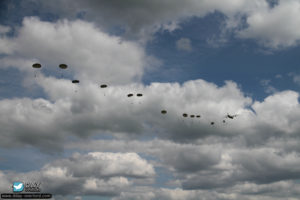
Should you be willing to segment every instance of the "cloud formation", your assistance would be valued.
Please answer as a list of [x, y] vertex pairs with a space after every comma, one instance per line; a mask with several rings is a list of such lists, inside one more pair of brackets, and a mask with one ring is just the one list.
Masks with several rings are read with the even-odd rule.
[[136, 179], [141, 183], [141, 180], [145, 180], [144, 183], [147, 183], [147, 179], [155, 177], [155, 172], [153, 166], [143, 159], [136, 153], [115, 153], [93, 152], [86, 154], [81, 154], [77, 153], [70, 157], [69, 158], [57, 160], [52, 163], [46, 164], [43, 168], [38, 171], [33, 171], [25, 173], [18, 173], [10, 171], [4, 174], [4, 173], [0, 171], [1, 179], [1, 192], [11, 192], [11, 184], [16, 178], [20, 181], [24, 182], [28, 181], [29, 182], [34, 180], [41, 183], [42, 190], [45, 192], [53, 193], [53, 195], [67, 195], [71, 194], [76, 195], [94, 195], [113, 196], [117, 195], [122, 191], [127, 190], [130, 185], [134, 184]]
[[[138, 42], [128, 41], [123, 38], [107, 34], [105, 28], [98, 28], [96, 24], [80, 20], [61, 20], [54, 22], [46, 22], [34, 17], [26, 17], [14, 36], [9, 36], [10, 27], [0, 26], [0, 35], [1, 69], [16, 68], [24, 75], [23, 85], [25, 89], [39, 88], [43, 93], [40, 98], [17, 98], [0, 100], [0, 148], [9, 148], [29, 146], [48, 153], [61, 152], [66, 149], [75, 152], [82, 151], [91, 153], [76, 153], [70, 157], [47, 163], [41, 169], [27, 172], [0, 171], [0, 188], [7, 190], [15, 178], [30, 180], [34, 179], [41, 180], [49, 191], [58, 194], [113, 196], [114, 199], [199, 199], [199, 196], [208, 199], [278, 199], [299, 197], [299, 146], [300, 116], [299, 93], [295, 91], [274, 91], [261, 101], [256, 101], [245, 94], [238, 84], [232, 81], [227, 81], [221, 86], [201, 79], [177, 83], [152, 83], [145, 85], [140, 81], [152, 58], [146, 55], [144, 48]], [[128, 35], [153, 34], [156, 30], [165, 29], [174, 30], [180, 21], [192, 16], [203, 16], [216, 10], [226, 14], [229, 20], [234, 20], [240, 14], [246, 18], [249, 26], [237, 32], [242, 38], [256, 38], [257, 26], [250, 19], [258, 13], [275, 14], [293, 4], [298, 5], [297, 1], [279, 2], [271, 7], [264, 1], [188, 1], [184, 4], [178, 1], [163, 1], [131, 2], [127, 4], [117, 1], [102, 2], [90, 1], [75, 3], [73, 8], [77, 11], [79, 3], [86, 9], [104, 9], [98, 16], [104, 16], [113, 10], [117, 17], [109, 19], [107, 23], [112, 24], [123, 21]], [[284, 39], [291, 36], [282, 34], [282, 38], [273, 37], [261, 39], [262, 44], [272, 48], [293, 46], [297, 41], [297, 37], [286, 43]], [[58, 77], [58, 66], [61, 62], [69, 65], [66, 77]], [[43, 63], [43, 67], [35, 77], [31, 65], [35, 62]], [[75, 85], [71, 83], [71, 78], [80, 78], [80, 84]], [[180, 46], [189, 50], [189, 39]], [[238, 114], [235, 119], [226, 118], [226, 114]], [[117, 14], [121, 7], [124, 16], [121, 20]], [[108, 84], [108, 88], [103, 89], [98, 86], [103, 83]], [[147, 7], [151, 9], [145, 13], [137, 12]], [[161, 114], [162, 109], [168, 110], [166, 115]], [[133, 97], [128, 98], [127, 93], [134, 93]], [[144, 97], [137, 97], [136, 93], [142, 93]], [[264, 81], [264, 86], [270, 86], [268, 81]], [[134, 16], [135, 21], [131, 24], [130, 19]], [[183, 113], [188, 113], [188, 118], [183, 117]], [[201, 115], [200, 119], [190, 116]], [[295, 83], [299, 80], [293, 76]]]
[[280, 0], [277, 5], [272, 8], [257, 10], [252, 13], [248, 16], [247, 21], [248, 27], [238, 33], [239, 37], [246, 38], [256, 39], [262, 44], [267, 47], [277, 49], [295, 46], [299, 44], [300, 36], [300, 29], [298, 28], [300, 24], [299, 18], [300, 14], [299, 8], [300, 8], [300, 0]]
[[[1, 36], [0, 41], [1, 45], [0, 49], [0, 53], [8, 55], [6, 58], [1, 59], [4, 65], [14, 66], [16, 61], [22, 59], [38, 62], [49, 71], [58, 72], [58, 64], [65, 63], [69, 65], [69, 70], [77, 79], [99, 83], [104, 83], [108, 82], [116, 84], [122, 84], [134, 82], [139, 82], [147, 65], [147, 61], [151, 61], [146, 56], [142, 47], [133, 42], [123, 41], [118, 37], [110, 36], [94, 26], [93, 24], [78, 20], [74, 21], [63, 20], [53, 23], [42, 21], [34, 17], [28, 17], [23, 19], [23, 23], [15, 37], [11, 37]], [[32, 70], [28, 63], [24, 63], [16, 66], [22, 70], [28, 71]]]
[[162, 1], [142, 1], [144, 2], [130, 1], [125, 3], [120, 0], [110, 1], [97, 1], [93, 0], [83, 1], [76, 1], [70, 6], [68, 0], [64, 0], [61, 7], [57, 9], [55, 1], [47, 2], [43, 2], [44, 8], [50, 9], [59, 14], [66, 17], [72, 18], [79, 13], [84, 13], [85, 19], [97, 21], [98, 24], [106, 30], [113, 30], [113, 27], [120, 27], [124, 32], [123, 36], [127, 38], [138, 38], [144, 41], [152, 38], [153, 34], [161, 30], [165, 30], [172, 31], [180, 27], [180, 23], [192, 17], [201, 17], [218, 12], [223, 14], [225, 18], [225, 26], [221, 27], [223, 32], [233, 32], [237, 37], [247, 39], [253, 39], [259, 42], [263, 46], [272, 49], [278, 49], [290, 47], [298, 45], [300, 35], [298, 29], [294, 27], [299, 27], [299, 0], [286, 0], [272, 1], [262, 0], [248, 1], [244, 0], [208, 1], [200, 1], [188, 0], [183, 2], [166, 0]]

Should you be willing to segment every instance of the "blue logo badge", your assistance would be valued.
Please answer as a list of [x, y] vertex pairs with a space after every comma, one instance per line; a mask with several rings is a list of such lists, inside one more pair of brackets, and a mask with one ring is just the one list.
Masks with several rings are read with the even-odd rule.
[[13, 185], [13, 192], [22, 192], [24, 188], [24, 184], [21, 182], [14, 182]]

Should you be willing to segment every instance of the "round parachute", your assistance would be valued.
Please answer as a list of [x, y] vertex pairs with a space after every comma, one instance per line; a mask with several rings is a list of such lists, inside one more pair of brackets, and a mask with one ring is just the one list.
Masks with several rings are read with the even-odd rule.
[[191, 118], [194, 118], [196, 116], [194, 115], [190, 115]]
[[41, 68], [41, 64], [37, 63], [36, 63], [31, 66], [34, 68]]
[[101, 85], [100, 84], [100, 88], [107, 88], [107, 85], [105, 84]]
[[140, 93], [137, 94], [138, 97], [142, 97], [144, 95]]
[[167, 111], [166, 110], [162, 110], [161, 113], [163, 114], [167, 114]]
[[72, 83], [76, 84], [80, 82], [79, 80], [72, 80]]
[[65, 64], [61, 64], [60, 63], [59, 68], [63, 69], [67, 69], [69, 67]]
[[133, 95], [134, 94], [130, 93], [126, 96], [128, 97], [132, 97]]
[[182, 116], [184, 117], [188, 117], [188, 114], [184, 113], [183, 114]]
[[211, 122], [211, 125], [214, 125], [214, 122]]
[[198, 115], [195, 117], [199, 118], [202, 116]]

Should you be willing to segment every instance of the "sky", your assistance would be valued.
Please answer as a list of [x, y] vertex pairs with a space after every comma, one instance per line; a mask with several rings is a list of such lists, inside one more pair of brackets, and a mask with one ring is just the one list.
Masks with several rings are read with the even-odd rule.
[[[50, 1], [34, 0], [0, 0], [0, 193], [11, 193], [13, 182], [40, 182], [42, 192], [53, 194], [52, 200], [155, 200], [277, 200], [282, 199], [295, 200], [300, 198], [300, 106], [299, 102], [300, 82], [300, 0], [109, 0], [54, 0]], [[35, 63], [40, 63], [42, 67], [38, 69], [31, 67]], [[59, 64], [67, 64], [68, 69], [60, 69]], [[77, 85], [71, 80], [80, 80]], [[109, 87], [100, 88], [104, 83]], [[232, 120], [226, 115], [234, 115]]]

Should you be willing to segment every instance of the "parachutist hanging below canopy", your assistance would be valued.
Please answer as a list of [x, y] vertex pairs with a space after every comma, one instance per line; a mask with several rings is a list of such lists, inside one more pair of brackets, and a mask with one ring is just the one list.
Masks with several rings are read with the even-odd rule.
[[37, 63], [35, 63], [31, 66], [34, 68], [34, 77], [36, 78], [37, 77], [38, 69], [40, 69], [42, 67], [41, 64]]
[[[64, 70], [68, 68], [69, 67], [65, 64], [60, 64], [59, 67], [60, 69]], [[63, 72], [61, 72], [61, 77], [63, 77]]]

